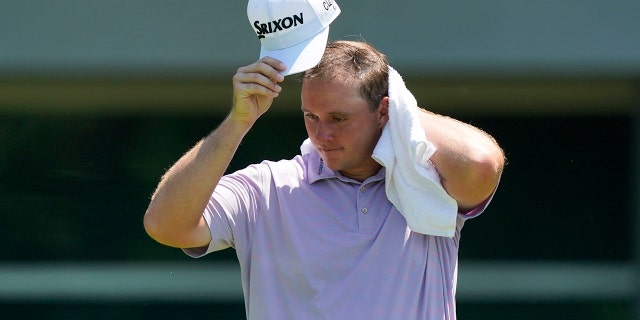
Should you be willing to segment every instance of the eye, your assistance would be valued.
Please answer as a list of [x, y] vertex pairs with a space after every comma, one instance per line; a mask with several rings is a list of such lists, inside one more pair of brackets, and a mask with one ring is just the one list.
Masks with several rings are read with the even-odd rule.
[[315, 114], [307, 113], [303, 115], [305, 116], [304, 117], [310, 120], [317, 120], [318, 117]]
[[345, 120], [345, 118], [339, 117], [333, 117], [332, 120], [334, 122], [341, 122]]

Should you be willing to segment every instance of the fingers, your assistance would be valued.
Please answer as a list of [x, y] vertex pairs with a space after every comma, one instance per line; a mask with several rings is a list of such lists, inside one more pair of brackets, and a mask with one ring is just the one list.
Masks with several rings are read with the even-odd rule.
[[267, 56], [265, 56], [256, 63], [262, 63], [267, 65], [274, 69], [278, 70], [278, 73], [281, 76], [279, 73], [286, 70], [286, 66], [280, 61], [274, 58]]
[[231, 113], [231, 117], [244, 123], [253, 123], [270, 108], [274, 98], [278, 96], [282, 89], [278, 83], [284, 81], [284, 76], [280, 73], [287, 68], [279, 61], [269, 57], [265, 57], [256, 62], [244, 67], [239, 68], [233, 78], [233, 87], [234, 93]]
[[286, 70], [286, 66], [278, 60], [269, 57], [265, 57], [250, 65], [238, 69], [233, 80], [236, 91], [242, 91], [246, 94], [252, 95], [253, 94], [265, 95], [275, 97], [280, 93], [282, 89], [277, 83], [284, 81], [284, 77], [280, 72]]

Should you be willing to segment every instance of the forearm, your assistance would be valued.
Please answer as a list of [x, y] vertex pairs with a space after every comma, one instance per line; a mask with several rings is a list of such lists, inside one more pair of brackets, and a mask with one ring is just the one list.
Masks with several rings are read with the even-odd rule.
[[491, 136], [477, 128], [454, 119], [425, 111], [421, 113], [421, 122], [428, 140], [434, 144], [437, 150], [431, 160], [441, 176], [442, 183], [445, 189], [458, 203], [459, 207], [462, 211], [473, 208], [489, 197], [497, 185], [504, 165], [504, 156], [502, 150]]
[[153, 195], [145, 216], [145, 227], [150, 235], [159, 242], [178, 247], [187, 247], [196, 244], [206, 245], [208, 233], [194, 231], [203, 227], [202, 213], [207, 204], [214, 189], [225, 172], [242, 139], [251, 127], [228, 116], [217, 129], [204, 139], [199, 142], [189, 151], [185, 154], [165, 173]]

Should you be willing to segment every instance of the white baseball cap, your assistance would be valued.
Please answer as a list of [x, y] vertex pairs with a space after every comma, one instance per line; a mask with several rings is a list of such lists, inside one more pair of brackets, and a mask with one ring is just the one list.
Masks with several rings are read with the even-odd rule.
[[288, 75], [304, 71], [314, 67], [321, 59], [325, 49], [329, 33], [329, 26], [340, 13], [340, 9], [334, 0], [248, 0], [247, 15], [250, 23], [261, 42], [260, 58], [267, 56], [275, 58], [283, 62], [288, 68], [281, 74]]

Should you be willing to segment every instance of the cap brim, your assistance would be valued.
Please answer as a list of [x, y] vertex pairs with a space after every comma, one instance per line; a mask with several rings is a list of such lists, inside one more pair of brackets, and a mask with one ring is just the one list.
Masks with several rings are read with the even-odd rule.
[[260, 58], [267, 56], [277, 59], [284, 63], [288, 68], [281, 74], [284, 76], [305, 71], [314, 67], [321, 59], [325, 50], [329, 33], [329, 27], [326, 27], [325, 29], [311, 38], [293, 46], [278, 50], [268, 50], [261, 47]]

